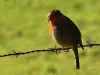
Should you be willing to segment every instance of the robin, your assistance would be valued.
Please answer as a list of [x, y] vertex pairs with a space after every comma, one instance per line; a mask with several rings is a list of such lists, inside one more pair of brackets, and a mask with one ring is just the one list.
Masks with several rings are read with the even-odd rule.
[[55, 39], [57, 43], [63, 47], [70, 48], [72, 48], [76, 59], [76, 70], [79, 69], [80, 69], [80, 65], [78, 51], [78, 46], [80, 45], [84, 51], [84, 49], [82, 43], [81, 36], [82, 38], [80, 30], [78, 28], [73, 21], [66, 16], [61, 13], [60, 10], [56, 9], [53, 9], [52, 11], [48, 13], [47, 17], [49, 22], [50, 22], [50, 32], [53, 38], [54, 39]]

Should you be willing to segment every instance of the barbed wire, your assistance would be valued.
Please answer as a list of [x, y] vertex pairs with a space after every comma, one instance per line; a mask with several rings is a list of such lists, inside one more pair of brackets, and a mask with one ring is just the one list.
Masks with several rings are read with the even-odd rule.
[[[0, 56], [1, 57], [14, 56], [16, 56], [18, 58], [19, 55], [23, 55], [37, 52], [53, 52], [60, 53], [58, 52], [62, 50], [68, 52], [70, 51], [68, 50], [72, 48], [56, 48], [56, 45], [54, 48], [42, 49], [37, 50], [33, 50], [25, 52], [15, 52], [17, 51], [13, 50], [14, 53], [7, 54], [1, 55]], [[100, 46], [100, 44], [95, 44], [95, 42], [93, 43], [91, 43], [87, 41], [88, 44], [87, 45], [83, 45], [83, 47], [88, 47], [92, 48], [94, 46]], [[79, 49], [81, 46], [78, 46]]]

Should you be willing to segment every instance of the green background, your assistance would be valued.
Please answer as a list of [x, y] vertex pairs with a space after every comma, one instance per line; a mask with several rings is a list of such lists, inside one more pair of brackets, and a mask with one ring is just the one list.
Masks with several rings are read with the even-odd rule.
[[[59, 10], [73, 20], [77, 25], [81, 31], [83, 37], [82, 38], [84, 44], [86, 44], [87, 40], [91, 42], [96, 41], [96, 43], [100, 43], [100, 0], [0, 0], [0, 55], [5, 54], [13, 53], [13, 48], [16, 52], [20, 52], [29, 51], [35, 49], [45, 49], [54, 47], [54, 43], [55, 44], [50, 35], [49, 28], [49, 24], [47, 20], [47, 15], [49, 11], [55, 8], [59, 9]], [[49, 52], [42, 53], [44, 52], [30, 54], [21, 56], [20, 55], [18, 59], [15, 56], [0, 58], [0, 75], [100, 75], [100, 47], [93, 47], [92, 49], [88, 48], [85, 48], [85, 50], [79, 49], [79, 52], [81, 69], [77, 71], [75, 69], [75, 61], [74, 56], [72, 50], [69, 52], [62, 52], [58, 55], [55, 54], [57, 53], [47, 53]]]

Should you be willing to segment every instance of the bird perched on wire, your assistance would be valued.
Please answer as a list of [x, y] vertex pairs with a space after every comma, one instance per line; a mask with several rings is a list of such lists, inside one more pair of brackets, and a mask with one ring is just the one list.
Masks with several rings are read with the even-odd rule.
[[49, 22], [50, 22], [50, 32], [52, 36], [56, 41], [57, 43], [63, 47], [70, 48], [72, 48], [76, 59], [76, 69], [80, 69], [80, 65], [78, 51], [78, 46], [80, 45], [84, 51], [84, 49], [82, 43], [81, 36], [82, 38], [80, 30], [78, 28], [73, 21], [66, 16], [61, 13], [60, 10], [56, 9], [53, 9], [52, 11], [48, 13], [47, 17]]

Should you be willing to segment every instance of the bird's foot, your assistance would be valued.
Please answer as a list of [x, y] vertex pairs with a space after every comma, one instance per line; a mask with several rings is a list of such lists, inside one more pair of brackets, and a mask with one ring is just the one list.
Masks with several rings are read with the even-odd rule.
[[56, 54], [59, 54], [60, 52], [61, 51], [56, 49], [56, 44], [54, 47], [54, 52], [56, 52]]
[[67, 47], [62, 47], [62, 48], [65, 52], [69, 52], [69, 49], [64, 49]]

